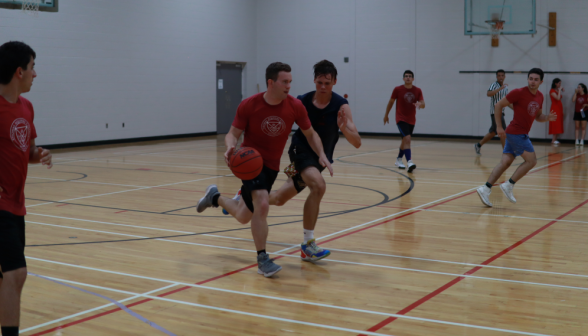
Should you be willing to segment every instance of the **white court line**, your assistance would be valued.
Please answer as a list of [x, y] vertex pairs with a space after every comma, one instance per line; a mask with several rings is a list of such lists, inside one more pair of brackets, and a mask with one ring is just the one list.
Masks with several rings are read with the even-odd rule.
[[66, 202], [74, 200], [84, 199], [102, 196], [104, 196], [123, 193], [135, 191], [161, 187], [174, 185], [188, 183], [196, 182], [206, 180], [213, 179], [221, 177], [234, 176], [232, 174], [226, 175], [216, 176], [205, 178], [194, 180], [179, 182], [161, 185], [149, 187], [145, 187], [134, 189], [126, 190], [115, 192], [108, 193], [95, 195], [81, 197], [56, 201], [37, 204], [26, 206], [26, 208], [34, 207], [44, 205], [63, 202]]
[[[526, 269], [487, 265], [448, 261], [432, 259], [383, 254], [374, 253], [350, 250], [340, 250], [331, 248], [332, 251], [340, 251], [353, 254], [364, 254], [397, 258], [445, 263], [460, 265], [511, 270], [522, 271], [536, 273], [581, 277], [588, 277], [588, 275], [555, 272]], [[97, 221], [57, 216], [32, 213], [27, 213], [30, 215], [35, 215], [47, 217], [94, 223], [107, 225], [127, 227], [177, 233], [182, 234], [196, 234], [196, 232], [191, 232], [165, 229], [132, 225]], [[487, 214], [470, 213], [436, 210], [423, 210], [424, 211], [453, 213], [458, 214], [478, 215], [537, 220], [556, 221], [588, 224], [588, 222], [552, 219], [546, 218], [538, 218], [515, 216]], [[253, 239], [226, 236], [211, 234], [202, 234], [198, 236], [214, 237], [218, 238], [253, 242]], [[291, 244], [285, 243], [267, 241], [268, 243], [278, 245], [291, 246]], [[62, 227], [73, 228], [67, 225]], [[39, 222], [30, 222], [34, 224]], [[111, 232], [103, 232], [106, 233], [113, 233]], [[43, 225], [44, 223], [38, 223]]]
[[394, 314], [346, 307], [299, 300], [285, 298], [258, 294], [200, 285], [173, 281], [169, 280], [147, 277], [131, 274], [105, 270], [96, 268], [75, 265], [35, 258], [27, 257], [29, 259], [62, 265], [119, 275], [156, 281], [171, 283], [175, 286], [185, 286], [228, 293], [267, 299], [315, 306], [336, 309], [369, 314], [395, 317], [403, 319], [457, 326], [478, 329], [506, 332], [525, 335], [541, 335], [539, 334], [527, 333], [518, 331], [467, 324], [431, 319], [417, 317], [405, 315]]
[[[114, 303], [110, 303], [94, 308], [90, 309], [74, 314], [67, 316], [31, 327], [20, 331], [20, 333], [23, 333], [34, 330], [57, 323], [86, 314], [96, 311], [104, 309], [114, 305]], [[179, 286], [175, 284], [170, 284], [170, 285], [157, 289], [141, 294], [143, 295], [147, 295], [151, 294], [174, 287]], [[141, 295], [136, 295], [131, 297], [117, 301], [121, 303], [133, 300], [142, 297]]]
[[59, 181], [68, 182], [81, 183], [92, 184], [109, 185], [120, 186], [131, 187], [135, 187], [135, 188], [139, 187], [143, 188], [147, 188], [147, 186], [130, 185], [120, 184], [109, 183], [99, 182], [94, 182], [79, 180], [56, 179], [52, 178], [45, 178], [37, 177], [27, 176], [27, 178], [38, 179], [48, 180]]
[[[477, 276], [442, 272], [400, 267], [362, 263], [339, 260], [330, 258], [325, 262], [331, 262], [355, 265], [361, 266], [382, 268], [405, 271], [409, 271], [432, 274], [445, 275], [459, 277], [514, 283], [552, 287], [561, 288], [583, 290], [588, 290], [588, 288], [582, 287], [569, 286], [543, 283], [530, 282]], [[66, 226], [60, 225], [28, 221], [27, 223], [78, 230], [92, 232], [123, 236], [138, 238], [149, 238], [149, 237], [112, 232]], [[190, 245], [229, 250], [253, 253], [256, 251], [252, 250], [197, 243], [180, 241], [168, 239], [158, 239], [150, 239], [160, 241]], [[270, 254], [279, 255], [283, 257], [289, 257], [298, 258], [298, 256], [280, 253], [291, 248], [287, 248]]]

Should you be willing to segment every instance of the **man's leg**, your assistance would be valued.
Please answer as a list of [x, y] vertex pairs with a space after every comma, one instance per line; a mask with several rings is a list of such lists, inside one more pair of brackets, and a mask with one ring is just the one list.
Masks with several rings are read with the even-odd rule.
[[500, 163], [494, 168], [486, 184], [482, 186], [476, 190], [482, 202], [487, 206], [491, 207], [493, 206], [489, 199], [491, 193], [491, 189], [494, 184], [500, 177], [511, 165], [515, 158], [514, 154], [507, 153], [503, 153]]
[[304, 207], [303, 226], [305, 230], [314, 230], [316, 225], [320, 209], [320, 203], [326, 191], [326, 184], [319, 170], [315, 167], [307, 167], [301, 174], [303, 180], [306, 184], [310, 191], [310, 193], [305, 203]]
[[263, 189], [261, 190], [253, 190], [251, 193], [254, 210], [251, 222], [251, 230], [258, 256], [257, 255], [258, 265], [258, 273], [262, 274], [266, 277], [270, 277], [282, 269], [282, 267], [275, 264], [269, 257], [266, 251], [266, 245], [269, 229], [268, 230], [267, 218], [269, 211], [269, 195], [267, 190]]
[[496, 133], [494, 132], [488, 132], [479, 143], [479, 147], [480, 147], [489, 141], [496, 136]]
[[287, 203], [287, 202], [298, 194], [298, 192], [296, 189], [292, 178], [288, 178], [285, 184], [276, 191], [272, 191], [269, 195], [269, 204], [271, 205], [282, 206]]
[[222, 207], [241, 224], [246, 224], [250, 222], [252, 218], [253, 214], [247, 207], [243, 198], [237, 200], [223, 196], [221, 195], [218, 199], [218, 204]]
[[535, 152], [530, 152], [524, 151], [521, 157], [525, 160], [524, 163], [519, 166], [511, 177], [511, 181], [517, 182], [531, 170], [536, 165], [537, 161]]
[[3, 279], [0, 283], [0, 326], [2, 326], [2, 336], [17, 336], [19, 332], [20, 312], [20, 302], [22, 290], [27, 276], [27, 267], [23, 267], [16, 270], [10, 271], [3, 273]]

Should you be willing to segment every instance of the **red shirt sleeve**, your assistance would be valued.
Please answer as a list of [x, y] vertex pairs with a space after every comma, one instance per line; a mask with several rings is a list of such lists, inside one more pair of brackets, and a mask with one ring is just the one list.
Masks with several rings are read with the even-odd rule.
[[232, 126], [240, 130], [245, 130], [247, 126], [248, 122], [248, 111], [250, 107], [249, 101], [247, 100], [248, 101], [244, 101], [238, 106], [237, 110]]
[[516, 89], [507, 94], [506, 98], [510, 104], [513, 104], [519, 100], [521, 95], [521, 91], [520, 89]]
[[295, 121], [298, 126], [303, 130], [307, 130], [311, 127], [311, 123], [308, 117], [308, 113], [303, 105], [300, 100], [294, 100], [293, 109], [294, 107], [295, 113]]
[[31, 124], [31, 133], [30, 140], [36, 139], [37, 137], [36, 129], [34, 125], [34, 110], [33, 106], [31, 102], [27, 100], [25, 100], [25, 103], [28, 109], [30, 110], [31, 114], [31, 118], [33, 122]]
[[543, 107], [544, 99], [544, 97], [542, 93], [538, 91], [538, 92], [541, 96], [540, 97], [541, 102], [540, 103], [540, 109], [544, 108]]
[[417, 101], [421, 101], [424, 100], [423, 93], [422, 95], [422, 91], [420, 88], [418, 91]]
[[397, 99], [398, 97], [398, 91], [395, 87], [392, 93], [391, 98], [392, 99]]

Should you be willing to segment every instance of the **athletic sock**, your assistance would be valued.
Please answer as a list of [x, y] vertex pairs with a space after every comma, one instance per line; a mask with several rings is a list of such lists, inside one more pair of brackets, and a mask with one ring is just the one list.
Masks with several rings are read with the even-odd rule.
[[404, 156], [405, 152], [405, 150], [401, 149], [399, 149], [399, 151], [398, 158], [402, 158]]
[[4, 336], [18, 336], [19, 334], [19, 327], [17, 326], [13, 327], [1, 327], [1, 335]]
[[411, 149], [405, 149], [404, 151], [407, 161], [411, 160]]
[[488, 182], [487, 181], [485, 185], [490, 189], [492, 188], [492, 184], [491, 184]]
[[219, 206], [218, 202], [218, 198], [219, 199], [221, 195], [219, 194], [215, 195], [214, 195], [212, 199], [212, 204], [214, 207], [218, 207]]
[[314, 230], [310, 230], [304, 229], [304, 239], [303, 241], [305, 245], [309, 240], [314, 239]]
[[511, 179], [513, 178], [510, 178], [509, 180], [509, 184], [510, 183], [514, 185], [516, 182]]
[[264, 248], [263, 250], [257, 251], [257, 255], [260, 255], [262, 253], [266, 253], [266, 251]]

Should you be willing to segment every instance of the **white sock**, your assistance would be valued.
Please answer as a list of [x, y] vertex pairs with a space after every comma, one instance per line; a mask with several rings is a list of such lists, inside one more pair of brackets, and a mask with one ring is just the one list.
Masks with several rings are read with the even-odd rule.
[[304, 229], [304, 243], [306, 244], [309, 240], [314, 239], [314, 230], [308, 230]]

